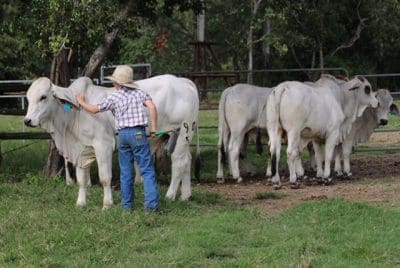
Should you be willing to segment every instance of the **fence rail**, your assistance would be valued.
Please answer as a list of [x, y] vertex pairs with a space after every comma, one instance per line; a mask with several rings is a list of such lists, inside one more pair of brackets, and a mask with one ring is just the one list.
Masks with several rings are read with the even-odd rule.
[[[24, 115], [26, 112], [26, 94], [21, 94], [34, 80], [4, 80], [0, 82], [0, 99], [16, 98], [21, 100], [20, 108], [0, 108], [0, 115]], [[203, 76], [212, 75], [216, 76], [229, 73], [233, 77], [242, 74], [255, 73], [285, 73], [308, 72], [320, 72], [324, 71], [329, 72], [340, 72], [347, 76], [349, 75], [347, 70], [344, 68], [327, 68], [295, 69], [269, 69], [251, 70], [219, 71], [206, 72], [201, 74], [197, 72], [188, 72], [172, 73], [180, 76], [203, 75]], [[40, 132], [2, 132], [0, 135], [0, 140], [14, 140], [37, 139], [50, 139], [50, 135], [48, 133]], [[394, 147], [381, 147], [377, 148], [365, 147], [358, 147], [354, 150], [357, 152], [372, 151], [399, 151], [400, 147], [392, 146]], [[387, 78], [400, 77], [400, 73], [390, 73], [386, 74], [364, 74], [363, 76], [370, 79], [381, 78]], [[201, 110], [218, 110], [218, 103], [208, 103], [199, 105]], [[132, 67], [144, 67], [147, 76], [151, 76], [151, 65], [147, 64], [141, 64], [137, 65], [132, 65]], [[115, 66], [107, 66], [102, 68], [102, 73], [100, 81], [98, 80], [93, 81], [97, 84], [102, 82], [106, 83], [108, 81], [104, 81], [104, 71], [108, 68], [115, 68]], [[375, 132], [400, 132], [400, 128], [394, 128], [392, 129], [376, 129]], [[400, 88], [391, 92], [391, 95], [395, 98], [400, 98]], [[200, 126], [199, 129], [216, 129], [218, 126]], [[213, 92], [220, 92], [225, 89], [203, 89], [204, 91]], [[216, 147], [216, 144], [201, 144], [201, 146], [208, 147]], [[3, 94], [9, 92], [18, 92], [18, 94]]]

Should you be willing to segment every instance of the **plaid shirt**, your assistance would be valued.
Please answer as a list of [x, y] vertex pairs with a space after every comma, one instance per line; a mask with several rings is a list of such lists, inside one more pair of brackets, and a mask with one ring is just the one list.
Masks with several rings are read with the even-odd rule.
[[121, 87], [120, 89], [113, 93], [98, 104], [99, 111], [101, 112], [109, 110], [113, 113], [116, 123], [116, 129], [122, 129], [127, 127], [144, 126], [148, 126], [148, 120], [144, 104], [144, 102], [151, 99], [149, 94], [139, 89], [130, 89], [125, 87]]

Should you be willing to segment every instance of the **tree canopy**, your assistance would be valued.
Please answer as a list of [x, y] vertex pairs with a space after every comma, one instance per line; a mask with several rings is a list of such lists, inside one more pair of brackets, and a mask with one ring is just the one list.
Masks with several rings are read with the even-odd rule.
[[[211, 1], [191, 0], [122, 0], [118, 1], [106, 0], [0, 0], [0, 7], [0, 71], [0, 79], [29, 79], [49, 73], [52, 57], [63, 44], [74, 51], [74, 76], [82, 75], [96, 50], [103, 45], [106, 50], [105, 57], [97, 60], [104, 64], [114, 64], [147, 62], [152, 64], [153, 72], [159, 73], [188, 71], [192, 69], [193, 57], [192, 46], [188, 43], [196, 39], [196, 16], [204, 7], [206, 18], [206, 39], [216, 43], [215, 51], [224, 70], [242, 70], [248, 68], [249, 49], [253, 47], [254, 69], [341, 67], [348, 69], [351, 74], [384, 73], [398, 72], [400, 65], [400, 4], [398, 0], [339, 0], [335, 1], [303, 0], [296, 1], [284, 0], [215, 0]], [[107, 38], [113, 37], [111, 41], [105, 45]], [[249, 33], [251, 28], [252, 34], [249, 40]]]

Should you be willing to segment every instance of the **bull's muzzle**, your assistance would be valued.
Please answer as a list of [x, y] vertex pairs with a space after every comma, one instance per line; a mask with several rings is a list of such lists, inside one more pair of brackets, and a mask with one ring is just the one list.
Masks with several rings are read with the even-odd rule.
[[387, 125], [388, 121], [387, 119], [380, 119], [380, 125], [385, 126], [383, 125]]
[[29, 127], [32, 127], [32, 123], [31, 119], [27, 118], [24, 119], [24, 124]]

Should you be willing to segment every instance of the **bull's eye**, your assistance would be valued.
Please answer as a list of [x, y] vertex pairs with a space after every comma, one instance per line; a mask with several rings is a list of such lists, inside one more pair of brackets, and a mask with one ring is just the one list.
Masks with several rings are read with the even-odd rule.
[[365, 94], [369, 95], [371, 91], [371, 90], [370, 86], [366, 86], [365, 89]]
[[44, 95], [42, 97], [41, 95], [40, 101], [42, 101], [46, 99], [48, 97]]

